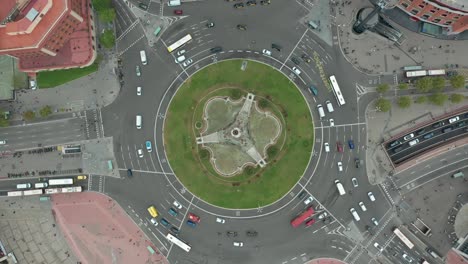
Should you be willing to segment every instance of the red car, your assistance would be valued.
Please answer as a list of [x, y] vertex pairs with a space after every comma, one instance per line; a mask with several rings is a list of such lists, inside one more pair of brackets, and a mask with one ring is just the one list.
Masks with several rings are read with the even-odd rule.
[[306, 226], [310, 226], [315, 223], [315, 219], [313, 219], [315, 218], [311, 219], [306, 222], [305, 223]]
[[339, 152], [343, 152], [343, 146], [341, 142], [337, 141], [336, 146], [337, 144], [337, 151]]
[[199, 223], [200, 221], [200, 217], [192, 213], [189, 213], [189, 219], [193, 221], [194, 222]]
[[177, 15], [182, 15], [183, 14], [183, 10], [174, 10], [174, 14]]

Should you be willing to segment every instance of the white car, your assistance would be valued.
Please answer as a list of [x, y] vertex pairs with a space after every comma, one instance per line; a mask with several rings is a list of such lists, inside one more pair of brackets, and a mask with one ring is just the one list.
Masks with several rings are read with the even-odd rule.
[[237, 241], [233, 242], [233, 245], [236, 247], [243, 247], [243, 242], [235, 242]]
[[185, 67], [186, 67], [190, 65], [193, 61], [192, 59], [188, 59], [181, 64]]
[[296, 75], [300, 75], [301, 73], [301, 72], [297, 67], [293, 67], [292, 69]]
[[377, 218], [371, 218], [371, 222], [376, 226], [380, 225], [379, 224], [377, 220], [375, 219]]
[[29, 81], [30, 85], [30, 89], [32, 90], [36, 90], [37, 89], [36, 82], [35, 80], [31, 80]]
[[326, 212], [324, 212], [318, 216], [318, 219], [322, 219], [326, 217], [327, 215], [328, 217], [328, 213]]
[[272, 53], [270, 53], [272, 52], [266, 49], [263, 49], [262, 52], [264, 55], [271, 56]]
[[413, 146], [419, 143], [419, 139], [415, 139], [409, 142], [409, 146]]
[[455, 116], [455, 117], [449, 119], [449, 122], [450, 124], [456, 122], [460, 119], [459, 116]]
[[177, 52], [177, 56], [179, 56], [183, 55], [186, 51], [184, 49], [182, 50], [181, 50]]
[[144, 154], [143, 155], [143, 150], [142, 149], [138, 149], [137, 151], [138, 157], [143, 158]]
[[305, 200], [304, 199], [304, 204], [307, 205], [309, 204], [314, 200], [312, 196], [310, 196], [310, 197]]
[[150, 219], [151, 223], [155, 226], [158, 226], [158, 222], [156, 218], [152, 218]]
[[353, 187], [358, 187], [358, 182], [356, 178], [352, 178], [352, 181]]
[[8, 142], [6, 140], [0, 140], [0, 145], [4, 145]]
[[360, 207], [362, 210], [363, 211], [367, 211], [367, 209], [363, 202], [362, 201], [358, 203]]
[[328, 152], [326, 153], [330, 152], [330, 147], [328, 142], [325, 142], [324, 144], [325, 152]]
[[140, 87], [137, 87], [137, 95], [140, 96], [141, 96], [142, 92], [142, 87], [138, 86]]
[[414, 134], [413, 133], [409, 133], [411, 134], [406, 135], [403, 139], [406, 141], [414, 137]]
[[174, 201], [173, 204], [176, 208], [180, 210], [181, 208], [182, 210], [182, 206], [178, 201]]
[[180, 56], [175, 59], [175, 63], [179, 63], [185, 61], [185, 59], [186, 59], [184, 55], [183, 55], [181, 56]]
[[407, 262], [412, 263], [413, 259], [409, 257], [405, 252], [402, 256], [404, 260], [405, 259]]
[[368, 196], [371, 201], [374, 202], [376, 200], [372, 192], [368, 192]]
[[342, 172], [343, 171], [343, 167], [342, 162], [337, 162], [337, 164], [339, 172]]
[[225, 219], [217, 217], [216, 220], [217, 223], [224, 224], [226, 222]]
[[334, 127], [335, 126], [334, 119], [329, 119], [330, 125], [330, 127]]
[[383, 250], [383, 249], [376, 241], [374, 244], [374, 247], [380, 251], [381, 253]]

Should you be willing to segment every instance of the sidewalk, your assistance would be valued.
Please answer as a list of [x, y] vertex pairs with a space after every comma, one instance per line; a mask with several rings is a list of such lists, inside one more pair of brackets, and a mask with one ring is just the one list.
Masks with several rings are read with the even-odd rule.
[[[1, 102], [0, 107], [3, 111], [12, 111], [12, 123], [15, 124], [22, 120], [22, 113], [29, 110], [36, 111], [36, 115], [39, 116], [38, 110], [47, 105], [51, 106], [54, 113], [63, 115], [64, 113], [99, 108], [103, 107], [112, 103], [119, 93], [120, 86], [114, 71], [117, 66], [115, 59], [111, 58], [102, 61], [98, 71], [92, 74], [54, 88], [32, 90], [28, 89], [19, 91], [15, 102]], [[56, 115], [52, 114], [51, 118]]]
[[[132, 221], [121, 207], [111, 198], [99, 193], [89, 192], [84, 193], [64, 194], [53, 195], [52, 199], [53, 205], [52, 209], [56, 219], [68, 243], [79, 260], [84, 264], [139, 263], [168, 263], [164, 256], [159, 253], [155, 247], [138, 226]], [[157, 252], [152, 255], [148, 250], [146, 246], [150, 246]]]
[[458, 64], [459, 68], [468, 68], [468, 60], [465, 59], [468, 52], [468, 45], [462, 41], [454, 41], [437, 39], [416, 33], [408, 30], [388, 19], [387, 20], [393, 27], [398, 29], [402, 32], [406, 39], [401, 46], [397, 46], [391, 41], [375, 33], [367, 31], [359, 36], [352, 32], [352, 26], [356, 19], [356, 14], [361, 8], [374, 6], [367, 0], [358, 0], [356, 1], [344, 1], [350, 3], [342, 6], [342, 1], [338, 1], [337, 12], [341, 12], [344, 15], [337, 15], [335, 20], [339, 33], [339, 38], [342, 52], [346, 58], [354, 67], [362, 72], [369, 74], [389, 74], [400, 71], [402, 67], [420, 64], [428, 68], [445, 68], [446, 64], [453, 65]]
[[336, 259], [326, 258], [318, 258], [320, 259], [315, 259], [311, 261], [307, 262], [307, 264], [347, 264], [344, 262]]

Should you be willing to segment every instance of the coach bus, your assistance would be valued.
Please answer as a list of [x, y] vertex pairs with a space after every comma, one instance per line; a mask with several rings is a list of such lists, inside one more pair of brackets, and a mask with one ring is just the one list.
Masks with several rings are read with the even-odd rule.
[[314, 211], [313, 207], [309, 207], [308, 209], [304, 211], [299, 215], [291, 221], [291, 225], [295, 228], [299, 226], [308, 218], [313, 215], [315, 211]]
[[175, 236], [170, 233], [168, 233], [166, 237], [170, 242], [176, 245], [185, 251], [188, 252], [191, 250], [191, 246], [181, 240]]
[[332, 88], [332, 90], [335, 96], [339, 106], [341, 106], [345, 104], [345, 101], [340, 89], [340, 88], [334, 75], [333, 75], [329, 77], [330, 84]]
[[415, 246], [414, 245], [401, 231], [397, 228], [396, 227], [393, 231], [393, 232], [406, 246], [410, 249], [411, 249]]
[[73, 178], [64, 178], [60, 179], [49, 179], [48, 182], [50, 186], [65, 185], [72, 185], [73, 183]]
[[189, 34], [188, 34], [182, 38], [171, 45], [167, 47], [168, 52], [170, 53], [177, 49], [181, 47], [192, 40], [192, 36]]

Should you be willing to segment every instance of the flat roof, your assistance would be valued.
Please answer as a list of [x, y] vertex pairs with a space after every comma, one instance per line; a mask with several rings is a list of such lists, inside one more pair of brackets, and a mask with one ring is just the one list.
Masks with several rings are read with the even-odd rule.
[[456, 9], [462, 10], [468, 12], [468, 0], [438, 0], [434, 1], [428, 1], [431, 2], [438, 2], [441, 4], [452, 7]]

